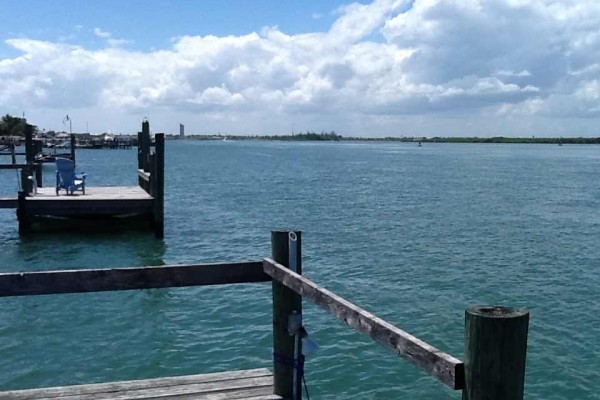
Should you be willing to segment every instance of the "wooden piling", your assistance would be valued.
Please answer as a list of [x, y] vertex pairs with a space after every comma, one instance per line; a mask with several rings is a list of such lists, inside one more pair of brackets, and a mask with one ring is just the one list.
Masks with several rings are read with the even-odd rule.
[[152, 165], [151, 180], [152, 178], [152, 190], [154, 199], [153, 214], [153, 225], [156, 237], [160, 239], [164, 238], [164, 166], [165, 148], [164, 133], [159, 133], [155, 135], [155, 148], [154, 159]]
[[33, 142], [33, 125], [26, 124], [24, 129], [25, 137], [25, 146], [26, 164], [33, 164], [35, 157]]
[[70, 157], [74, 164], [75, 165], [76, 165], [76, 161], [75, 154], [76, 145], [75, 134], [70, 134]]
[[26, 211], [25, 206], [26, 200], [25, 200], [27, 193], [22, 190], [18, 192], [17, 204], [17, 208], [16, 212], [18, 221], [19, 230], [19, 234], [28, 234], [31, 230], [31, 223]]
[[141, 161], [141, 168], [146, 172], [150, 172], [149, 169], [148, 157], [150, 153], [150, 130], [148, 121], [143, 121], [142, 126], [142, 133], [141, 137], [142, 139], [140, 144], [141, 150], [141, 155], [140, 153]]
[[43, 187], [43, 183], [42, 164], [38, 162], [35, 162], [35, 155], [42, 153], [43, 149], [43, 141], [41, 140], [35, 140], [33, 141], [34, 151], [34, 168], [36, 183], [38, 187]]
[[14, 143], [12, 143], [10, 144], [11, 154], [11, 158], [12, 164], [16, 164], [16, 154], [15, 147], [16, 147]]
[[137, 135], [137, 147], [138, 153], [137, 151], [138, 168], [143, 170], [142, 157], [142, 137], [143, 133], [142, 132], [138, 132]]
[[462, 400], [523, 400], [524, 385], [529, 312], [525, 310], [496, 306], [487, 307], [483, 306], [473, 306], [466, 309], [465, 314], [465, 386], [463, 390]]
[[[272, 285], [273, 305], [273, 332], [274, 382], [274, 394], [287, 399], [301, 399], [301, 379], [296, 380], [296, 386], [294, 389], [294, 350], [295, 338], [288, 331], [288, 318], [293, 312], [302, 313], [302, 296], [273, 279]], [[290, 231], [271, 231], [272, 259], [290, 269], [289, 235]], [[296, 272], [301, 275], [301, 232], [294, 231], [297, 237]], [[296, 391], [297, 398], [293, 396]], [[301, 348], [298, 353], [301, 354]]]
[[33, 190], [32, 183], [29, 179], [29, 177], [31, 174], [31, 168], [33, 167], [27, 164], [21, 168], [20, 172], [21, 186], [21, 190], [27, 198]]

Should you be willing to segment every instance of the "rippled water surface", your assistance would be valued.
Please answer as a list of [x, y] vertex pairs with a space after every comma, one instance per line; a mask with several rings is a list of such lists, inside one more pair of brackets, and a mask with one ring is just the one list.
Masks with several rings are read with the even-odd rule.
[[[270, 255], [270, 230], [280, 228], [303, 230], [303, 272], [311, 279], [458, 358], [463, 358], [464, 307], [474, 304], [499, 304], [531, 310], [526, 385], [527, 399], [598, 399], [600, 391], [600, 212], [600, 147], [582, 146], [425, 144], [421, 149], [412, 144], [229, 142], [167, 142], [166, 177], [166, 238], [161, 243], [148, 234], [83, 235], [59, 234], [19, 238], [14, 210], [0, 210], [0, 265], [2, 272], [251, 260]], [[0, 299], [0, 390], [153, 377], [269, 366], [271, 362], [271, 291], [268, 283], [221, 287], [172, 289]], [[307, 361], [307, 383], [312, 399], [460, 399], [459, 395], [390, 352], [343, 325], [322, 310], [305, 302], [305, 324], [321, 350]], [[80, 167], [88, 173], [88, 185], [136, 185], [135, 150], [82, 150], [77, 153]], [[0, 171], [0, 195], [14, 195], [17, 183], [15, 171]], [[52, 183], [52, 168], [46, 166], [46, 181]]]

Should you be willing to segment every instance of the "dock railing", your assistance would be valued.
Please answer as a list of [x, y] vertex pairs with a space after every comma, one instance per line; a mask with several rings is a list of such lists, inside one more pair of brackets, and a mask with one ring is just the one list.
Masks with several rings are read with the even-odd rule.
[[300, 376], [304, 370], [302, 350], [302, 299], [306, 298], [332, 314], [338, 319], [404, 358], [452, 389], [462, 390], [462, 400], [523, 400], [523, 394], [529, 313], [524, 310], [502, 307], [468, 307], [465, 312], [465, 362], [434, 347], [309, 280], [301, 274], [301, 231], [273, 231], [271, 236], [273, 257], [257, 261], [193, 265], [165, 265], [157, 267], [148, 267], [113, 269], [65, 270], [0, 274], [0, 297], [92, 292], [265, 282], [272, 281], [273, 307], [273, 349], [274, 393], [288, 399], [302, 399]]

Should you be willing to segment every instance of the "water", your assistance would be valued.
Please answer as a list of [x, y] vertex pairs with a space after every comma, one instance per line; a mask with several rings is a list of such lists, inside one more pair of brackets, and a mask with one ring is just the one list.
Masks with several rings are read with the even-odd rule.
[[[474, 304], [499, 304], [530, 309], [531, 315], [525, 391], [528, 399], [598, 399], [600, 391], [600, 292], [598, 235], [600, 227], [600, 149], [594, 146], [492, 145], [427, 144], [420, 148], [413, 144], [230, 142], [167, 142], [166, 173], [166, 238], [161, 243], [148, 234], [128, 234], [84, 236], [58, 234], [19, 239], [13, 210], [0, 210], [0, 270], [18, 271], [252, 260], [270, 255], [270, 229], [285, 228], [303, 230], [303, 269], [307, 277], [458, 358], [463, 357], [464, 307]], [[271, 293], [269, 284], [210, 287], [0, 299], [0, 390], [209, 372], [271, 366]], [[454, 392], [395, 355], [338, 322], [327, 313], [305, 301], [305, 320], [308, 331], [321, 347], [307, 362], [307, 382], [312, 399], [461, 398]], [[79, 165], [88, 173], [89, 185], [135, 185], [135, 151], [81, 150], [78, 154]], [[0, 195], [15, 194], [15, 171], [0, 171]], [[46, 182], [52, 182], [52, 167], [45, 167]]]

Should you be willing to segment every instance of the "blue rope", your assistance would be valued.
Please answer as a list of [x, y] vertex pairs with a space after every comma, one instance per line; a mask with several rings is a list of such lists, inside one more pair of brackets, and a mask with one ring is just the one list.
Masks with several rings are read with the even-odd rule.
[[295, 360], [277, 352], [273, 352], [273, 358], [274, 362], [283, 365], [290, 367], [298, 371], [299, 374], [302, 378], [304, 375], [304, 363], [305, 359], [304, 355], [299, 355], [299, 359]]

